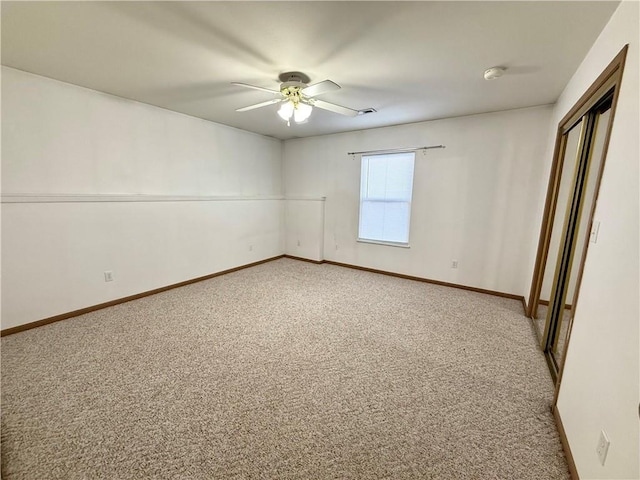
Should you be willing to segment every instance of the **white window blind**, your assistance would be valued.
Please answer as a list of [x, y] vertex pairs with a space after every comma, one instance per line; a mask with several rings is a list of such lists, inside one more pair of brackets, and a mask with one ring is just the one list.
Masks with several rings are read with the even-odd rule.
[[411, 152], [390, 154], [368, 155], [361, 156], [361, 180], [359, 230], [359, 240], [402, 245], [408, 245], [415, 153]]

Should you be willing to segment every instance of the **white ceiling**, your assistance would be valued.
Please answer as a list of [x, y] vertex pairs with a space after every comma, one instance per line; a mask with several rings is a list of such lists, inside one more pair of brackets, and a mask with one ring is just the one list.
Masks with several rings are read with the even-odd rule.
[[[2, 61], [4, 65], [277, 138], [286, 139], [552, 103], [553, 104], [617, 6], [619, 2], [518, 2], [234, 2], [2, 2]], [[235, 109], [273, 98], [271, 94], [230, 85], [235, 81], [278, 89], [278, 73], [298, 69], [311, 77], [311, 84], [328, 78], [341, 85], [343, 89], [323, 95], [321, 99], [359, 110], [372, 107], [379, 112], [351, 118], [315, 109], [308, 123], [289, 127], [276, 115], [277, 105], [238, 114]], [[483, 70], [496, 65], [508, 68], [499, 80], [484, 81]]]

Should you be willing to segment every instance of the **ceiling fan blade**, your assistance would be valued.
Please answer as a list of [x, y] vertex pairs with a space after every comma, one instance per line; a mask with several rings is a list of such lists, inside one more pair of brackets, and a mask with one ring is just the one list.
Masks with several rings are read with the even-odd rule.
[[331, 103], [320, 100], [313, 100], [313, 106], [336, 113], [348, 116], [355, 117], [360, 113], [356, 110]]
[[302, 94], [308, 97], [312, 97], [332, 91], [338, 90], [342, 87], [330, 80], [325, 80], [309, 86], [301, 90]]
[[243, 112], [259, 108], [284, 101], [282, 100], [284, 99], [278, 98], [256, 104], [241, 108], [235, 110], [238, 112]]
[[269, 89], [264, 87], [256, 86], [248, 84], [237, 82], [233, 82], [230, 84], [234, 85], [252, 89], [274, 93], [278, 94], [281, 93], [277, 90]]

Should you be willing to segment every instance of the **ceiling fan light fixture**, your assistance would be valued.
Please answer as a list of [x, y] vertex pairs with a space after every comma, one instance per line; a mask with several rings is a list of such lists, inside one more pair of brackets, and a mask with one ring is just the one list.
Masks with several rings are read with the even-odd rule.
[[312, 112], [312, 106], [304, 103], [298, 103], [293, 113], [294, 115], [294, 119], [296, 123], [302, 123], [308, 119]]
[[281, 106], [278, 111], [278, 115], [284, 120], [288, 122], [292, 115], [293, 115], [294, 107], [293, 103], [289, 101], [285, 101]]

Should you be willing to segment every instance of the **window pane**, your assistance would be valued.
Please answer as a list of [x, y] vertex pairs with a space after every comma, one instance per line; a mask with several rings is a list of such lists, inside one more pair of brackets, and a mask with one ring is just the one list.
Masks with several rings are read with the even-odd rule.
[[386, 186], [385, 199], [390, 200], [394, 199], [399, 200], [410, 201], [412, 192], [413, 174], [413, 157], [409, 158], [404, 157], [393, 160], [387, 160], [388, 166], [386, 177]]
[[373, 157], [369, 157], [368, 162], [367, 189], [364, 194], [368, 198], [374, 198], [381, 199], [385, 198], [387, 171], [387, 165], [388, 163], [386, 159]]
[[406, 153], [363, 156], [361, 164], [361, 195], [359, 229], [359, 238], [363, 239], [399, 243], [408, 243], [414, 166], [414, 152]]
[[409, 203], [384, 203], [383, 235], [382, 240], [391, 242], [408, 243], [409, 223]]
[[364, 239], [375, 240], [382, 240], [384, 228], [384, 202], [368, 202], [366, 201], [361, 203], [360, 226], [359, 237]]

